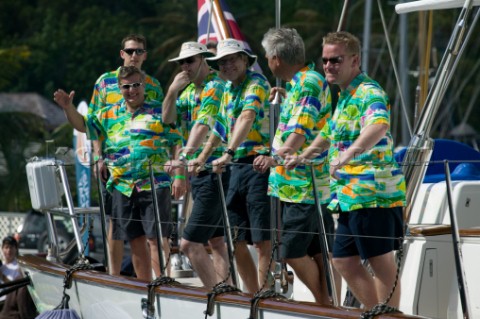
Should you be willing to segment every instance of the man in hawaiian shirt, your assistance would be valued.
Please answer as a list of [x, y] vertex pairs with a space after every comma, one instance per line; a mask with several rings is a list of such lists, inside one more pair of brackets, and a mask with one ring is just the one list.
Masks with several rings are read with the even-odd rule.
[[[119, 103], [106, 108], [102, 108], [84, 117], [76, 110], [72, 103], [74, 95], [73, 91], [69, 94], [62, 90], [57, 90], [54, 94], [54, 100], [63, 108], [70, 123], [80, 132], [87, 132], [91, 140], [99, 140], [105, 145], [103, 154], [110, 174], [106, 187], [112, 196], [113, 238], [117, 240], [129, 240], [132, 250], [132, 259], [137, 278], [152, 280], [152, 265], [156, 275], [160, 276], [158, 249], [155, 232], [154, 213], [149, 166], [152, 165], [154, 173], [155, 190], [161, 202], [160, 209], [163, 240], [166, 243], [170, 232], [171, 211], [170, 178], [167, 163], [171, 154], [175, 153], [181, 144], [181, 137], [178, 132], [164, 125], [161, 118], [161, 103], [153, 101], [145, 101], [145, 74], [136, 66], [121, 67], [118, 73], [118, 85], [122, 92], [123, 100]], [[183, 193], [178, 190], [178, 182], [174, 181], [174, 197], [179, 198]], [[183, 168], [178, 168], [176, 174], [184, 174]]]
[[[228, 144], [222, 156], [212, 162], [214, 172], [219, 172], [228, 164], [226, 168], [230, 170], [230, 179], [226, 201], [230, 223], [237, 231], [233, 231], [236, 243], [235, 248], [235, 255], [240, 276], [248, 292], [254, 293], [260, 289], [268, 275], [271, 253], [270, 228], [270, 200], [267, 194], [268, 182], [268, 172], [262, 173], [254, 171], [252, 166], [255, 156], [269, 153], [269, 142], [268, 125], [263, 125], [268, 117], [269, 104], [268, 99], [270, 87], [268, 82], [264, 76], [248, 69], [256, 62], [256, 56], [247, 51], [242, 43], [234, 39], [224, 39], [218, 43], [218, 52], [215, 57], [207, 58], [208, 64], [214, 69], [220, 71], [220, 76], [228, 81], [225, 88], [214, 130], [202, 152], [191, 165], [203, 165], [217, 146], [222, 141]], [[253, 243], [259, 256], [258, 269], [256, 268], [246, 243]]]
[[[179, 64], [181, 71], [175, 77], [167, 92], [163, 105], [163, 117], [166, 124], [174, 123], [182, 130], [185, 146], [179, 155], [180, 165], [186, 165], [188, 160], [194, 159], [202, 152], [202, 146], [209, 132], [213, 129], [223, 93], [224, 87], [224, 81], [217, 76], [216, 72], [212, 73], [205, 59], [214, 55], [203, 44], [195, 42], [186, 42], [182, 44], [179, 56], [170, 60]], [[187, 224], [183, 232], [180, 248], [188, 257], [194, 269], [206, 288], [211, 289], [218, 283], [227, 278], [228, 270], [228, 256], [225, 244], [221, 201], [219, 197], [218, 183], [217, 179], [219, 175], [205, 170], [190, 179], [193, 199], [193, 207]], [[206, 162], [210, 163], [223, 155], [223, 147], [217, 147]], [[221, 175], [225, 193], [227, 192], [228, 180], [228, 171]], [[211, 259], [204, 246], [208, 242], [212, 253]]]
[[[281, 256], [294, 270], [299, 279], [303, 281], [310, 290], [318, 303], [329, 303], [325, 280], [322, 253], [320, 247], [318, 235], [319, 231], [318, 214], [315, 203], [310, 166], [301, 164], [291, 169], [283, 165], [286, 159], [297, 155], [309, 146], [331, 115], [331, 99], [328, 84], [322, 76], [314, 70], [314, 63], [306, 65], [304, 43], [301, 37], [295, 29], [282, 28], [278, 29], [270, 29], [264, 36], [262, 44], [266, 52], [269, 68], [275, 76], [287, 82], [287, 92], [280, 109], [279, 121], [272, 147], [272, 157], [264, 156], [257, 157], [253, 166], [262, 171], [272, 166], [269, 179], [269, 195], [279, 198], [282, 203], [282, 235], [280, 248]], [[330, 197], [328, 167], [325, 163], [326, 153], [316, 157], [315, 177], [319, 200], [323, 204], [328, 203]], [[334, 229], [333, 218], [326, 210], [326, 204], [323, 210], [327, 233], [333, 234]], [[274, 87], [270, 96], [285, 93], [284, 89]]]
[[[340, 214], [333, 251], [333, 264], [345, 279], [352, 292], [365, 307], [370, 308], [386, 299], [394, 285], [397, 271], [393, 251], [401, 245], [400, 239], [403, 235], [403, 222], [402, 209], [405, 205], [405, 193], [406, 187], [404, 177], [393, 156], [393, 141], [390, 131], [390, 106], [388, 96], [378, 83], [373, 80], [360, 70], [361, 52], [360, 40], [348, 32], [333, 32], [324, 37], [322, 59], [326, 79], [329, 83], [339, 85], [341, 91], [336, 109], [332, 118], [309, 148], [300, 157], [309, 158], [328, 148], [333, 197], [329, 207]], [[400, 295], [400, 283], [398, 282], [394, 294], [388, 303], [392, 306], [398, 306]], [[363, 266], [361, 260], [368, 260], [374, 276]]]
[[[118, 84], [117, 78], [120, 67], [115, 70], [102, 74], [95, 83], [93, 92], [88, 110], [89, 114], [94, 113], [99, 109], [111, 106], [120, 102], [124, 98]], [[121, 44], [121, 48], [119, 53], [120, 57], [123, 61], [123, 66], [134, 66], [141, 70], [144, 62], [147, 58], [147, 40], [143, 35], [135, 34], [130, 34], [123, 38]], [[109, 273], [115, 275], [119, 275], [121, 271], [122, 260], [124, 253], [124, 248], [123, 241], [112, 239], [112, 233], [111, 220], [110, 218], [108, 237]], [[158, 80], [146, 74], [144, 83], [145, 89], [145, 99], [155, 101], [162, 102], [164, 95], [160, 84]], [[104, 163], [103, 158], [104, 151], [99, 141], [92, 141], [94, 158], [98, 162], [101, 179], [104, 184], [108, 179], [108, 170]], [[110, 215], [112, 208], [111, 196], [102, 184], [106, 215]], [[93, 173], [96, 174], [96, 168]]]

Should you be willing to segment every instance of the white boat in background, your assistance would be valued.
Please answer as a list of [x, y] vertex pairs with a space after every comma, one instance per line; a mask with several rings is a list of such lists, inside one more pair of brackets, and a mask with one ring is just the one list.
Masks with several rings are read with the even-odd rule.
[[[396, 6], [396, 12], [399, 14], [421, 11], [434, 10], [448, 9], [459, 8], [463, 7], [469, 1], [459, 0], [422, 0], [420, 1], [415, 1], [400, 3]], [[480, 6], [480, 0], [473, 0], [472, 3], [473, 6]]]
[[[401, 313], [380, 314], [374, 318], [480, 318], [480, 273], [477, 268], [480, 263], [480, 153], [464, 145], [447, 141], [434, 141], [428, 137], [431, 123], [448, 84], [455, 61], [459, 56], [458, 51], [447, 50], [411, 143], [402, 156], [408, 188], [407, 229], [400, 258], [402, 291], [400, 306]], [[108, 275], [100, 270], [78, 270], [71, 275], [71, 287], [65, 291], [70, 297], [69, 306], [77, 312], [82, 319], [119, 318], [209, 318], [204, 313], [208, 306], [207, 290], [192, 284], [188, 279], [182, 279], [182, 283], [150, 283], [127, 277]], [[314, 318], [319, 319], [360, 318], [362, 310], [345, 306], [317, 305], [310, 301], [299, 281], [294, 278], [293, 300], [277, 295], [266, 296], [255, 303], [250, 302], [253, 296], [238, 292], [228, 292], [217, 295], [210, 309], [213, 318], [254, 318], [271, 319], [294, 318]], [[19, 257], [19, 262], [24, 273], [32, 282], [29, 287], [39, 311], [50, 310], [59, 304], [63, 296], [64, 277], [70, 266], [38, 256], [29, 255]], [[461, 46], [472, 5], [480, 5], [480, 1], [429, 0], [404, 3], [397, 6], [399, 13], [440, 8], [464, 7], [450, 42], [451, 46]], [[57, 177], [49, 175], [50, 182], [42, 186], [32, 187], [38, 201], [51, 205], [51, 195], [57, 184]], [[62, 183], [65, 190], [69, 213], [75, 222], [76, 215], [66, 184]], [[61, 173], [62, 180], [66, 180], [60, 163], [55, 161], [49, 165], [53, 174]], [[76, 241], [80, 251], [82, 246], [79, 227], [75, 225]]]

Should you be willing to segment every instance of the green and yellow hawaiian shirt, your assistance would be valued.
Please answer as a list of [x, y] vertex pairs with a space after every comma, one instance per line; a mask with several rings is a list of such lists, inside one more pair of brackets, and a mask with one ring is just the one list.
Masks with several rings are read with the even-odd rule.
[[[350, 211], [365, 208], [406, 206], [405, 198], [406, 184], [402, 172], [394, 158], [393, 139], [389, 130], [384, 137], [373, 147], [352, 159], [349, 163], [337, 171], [339, 176], [339, 180], [331, 179], [331, 188], [333, 200], [328, 207], [333, 210]], [[388, 96], [378, 83], [362, 72], [354, 79], [346, 89], [341, 92], [337, 106], [332, 118], [322, 131], [322, 137], [330, 140], [329, 158], [330, 164], [352, 145], [366, 127], [375, 124], [386, 124], [390, 126], [390, 106]]]
[[110, 193], [114, 188], [127, 196], [131, 196], [134, 188], [140, 191], [151, 190], [149, 164], [152, 163], [156, 188], [170, 187], [171, 182], [170, 177], [164, 170], [164, 165], [170, 158], [170, 148], [176, 145], [181, 145], [182, 139], [179, 131], [162, 124], [162, 104], [154, 101], [146, 102], [133, 113], [128, 111], [124, 101], [122, 103], [98, 110], [94, 113], [87, 115], [85, 121], [89, 138], [95, 140], [102, 140], [105, 161], [111, 175], [106, 186]]
[[215, 125], [213, 133], [222, 139], [226, 144], [231, 139], [235, 124], [242, 111], [247, 110], [254, 110], [256, 114], [255, 120], [244, 142], [237, 148], [234, 159], [242, 158], [258, 154], [268, 154], [269, 150], [269, 130], [268, 132], [269, 104], [268, 98], [269, 96], [270, 86], [267, 80], [263, 75], [253, 71], [247, 70], [246, 77], [244, 81], [239, 85], [234, 87], [231, 82], [227, 82], [223, 96], [218, 119]]
[[[196, 84], [192, 83], [186, 87], [176, 101], [178, 118], [177, 123], [181, 129], [185, 145], [188, 140], [191, 130], [196, 123], [199, 123], [208, 126], [212, 130], [215, 124], [222, 99], [225, 83], [217, 74], [211, 72], [202, 83], [203, 89], [200, 94], [196, 94], [195, 85]], [[214, 150], [207, 161], [210, 162], [222, 156], [224, 147], [220, 146]], [[195, 158], [201, 153], [203, 146], [201, 146], [192, 157]]]
[[[331, 96], [327, 81], [318, 73], [314, 69], [314, 64], [310, 64], [298, 71], [287, 85], [288, 93], [281, 106], [279, 121], [273, 142], [272, 149], [272, 155], [281, 147], [292, 133], [300, 134], [305, 137], [305, 141], [298, 151], [297, 155], [303, 152], [312, 142], [326, 123], [331, 114]], [[287, 170], [281, 164], [270, 170], [268, 194], [277, 197], [282, 201], [296, 203], [315, 204], [314, 197], [311, 170], [311, 166], [301, 165], [292, 170]], [[326, 151], [313, 160], [316, 164], [314, 169], [317, 194], [321, 203], [326, 203], [330, 200], [329, 175]]]

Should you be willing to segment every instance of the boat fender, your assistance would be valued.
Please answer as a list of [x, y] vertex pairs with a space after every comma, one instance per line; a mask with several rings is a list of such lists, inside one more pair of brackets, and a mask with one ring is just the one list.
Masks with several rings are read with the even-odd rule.
[[204, 310], [205, 318], [205, 319], [208, 317], [206, 316], [211, 316], [214, 314], [215, 304], [215, 298], [216, 296], [224, 293], [235, 292], [240, 292], [242, 291], [233, 286], [229, 285], [224, 281], [223, 281], [213, 286], [212, 291], [207, 294], [207, 307], [205, 311]]

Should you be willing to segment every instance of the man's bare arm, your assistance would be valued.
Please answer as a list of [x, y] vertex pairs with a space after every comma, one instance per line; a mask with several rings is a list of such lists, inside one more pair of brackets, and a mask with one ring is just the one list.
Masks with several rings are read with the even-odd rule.
[[233, 135], [231, 139], [228, 144], [228, 148], [235, 150], [240, 146], [246, 138], [251, 129], [256, 117], [256, 112], [253, 110], [244, 110], [240, 115], [235, 124]]
[[331, 166], [335, 166], [342, 167], [345, 165], [357, 156], [372, 148], [374, 146], [383, 138], [388, 130], [389, 126], [386, 124], [372, 124], [363, 129], [363, 130], [359, 136], [355, 141], [346, 151], [342, 153], [337, 163], [331, 163]]
[[191, 155], [195, 153], [201, 145], [201, 144], [205, 139], [210, 129], [207, 125], [198, 123], [195, 123], [192, 129], [191, 129], [189, 138], [187, 142], [187, 144], [182, 151], [188, 155]]
[[184, 70], [176, 75], [165, 96], [162, 107], [162, 119], [165, 124], [171, 124], [176, 122], [177, 117], [176, 102], [178, 97], [180, 93], [190, 82], [188, 75]]
[[67, 119], [71, 124], [77, 131], [85, 133], [86, 129], [85, 121], [83, 115], [79, 113], [73, 103], [73, 98], [76, 92], [72, 91], [68, 94], [63, 90], [59, 89], [54, 92], [54, 100], [58, 105], [62, 107], [66, 115]]

